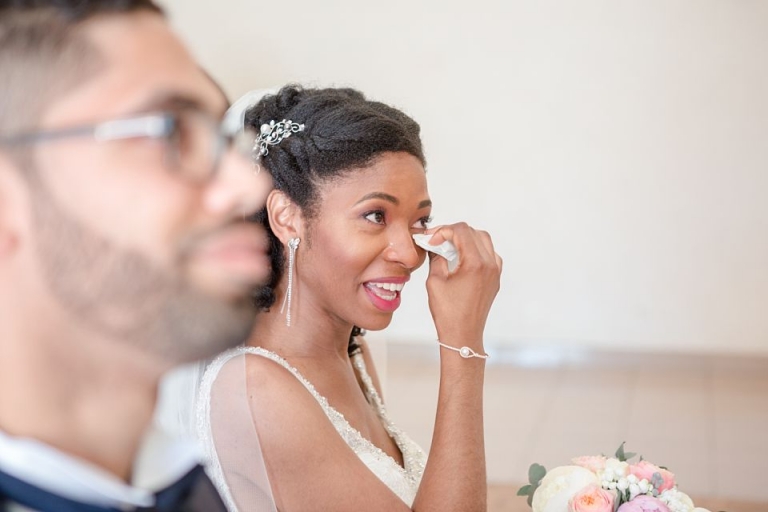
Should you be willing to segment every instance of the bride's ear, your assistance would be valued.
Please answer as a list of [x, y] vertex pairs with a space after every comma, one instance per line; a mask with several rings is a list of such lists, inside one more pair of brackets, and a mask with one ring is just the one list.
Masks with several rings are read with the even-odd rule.
[[300, 209], [285, 193], [274, 188], [267, 197], [266, 206], [270, 227], [277, 238], [287, 245], [289, 240], [296, 237], [300, 237], [303, 230], [303, 220]]

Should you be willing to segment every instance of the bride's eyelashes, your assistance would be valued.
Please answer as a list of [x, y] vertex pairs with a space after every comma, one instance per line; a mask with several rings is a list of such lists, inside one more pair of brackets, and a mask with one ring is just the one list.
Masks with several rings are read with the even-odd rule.
[[386, 225], [386, 219], [384, 210], [372, 210], [374, 211], [369, 211], [363, 214], [363, 218], [370, 222], [374, 224], [381, 225]]
[[[365, 220], [373, 224], [380, 225], [386, 225], [386, 212], [380, 209], [365, 212], [362, 216]], [[432, 217], [428, 215], [417, 220], [411, 227], [415, 229], [423, 230], [427, 229], [432, 221]]]
[[425, 216], [421, 218], [412, 226], [412, 227], [416, 229], [420, 229], [424, 230], [428, 229], [430, 224], [432, 223], [433, 219], [431, 216]]

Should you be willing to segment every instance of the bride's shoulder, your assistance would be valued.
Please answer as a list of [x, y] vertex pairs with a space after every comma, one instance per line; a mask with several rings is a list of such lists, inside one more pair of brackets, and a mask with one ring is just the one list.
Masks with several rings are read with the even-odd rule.
[[328, 405], [327, 400], [317, 392], [311, 383], [307, 381], [292, 367], [283, 360], [260, 353], [250, 353], [245, 356], [247, 398], [253, 421], [261, 437], [262, 444], [268, 447], [273, 455], [285, 457], [284, 463], [305, 452], [311, 448], [317, 450], [317, 440], [337, 435], [323, 408]]
[[321, 398], [313, 386], [300, 372], [284, 359], [275, 353], [265, 349], [252, 346], [243, 356], [244, 365], [248, 395], [252, 408], [260, 410], [270, 409], [270, 414], [277, 416], [281, 413], [295, 415], [300, 414], [304, 415], [312, 411], [317, 405], [317, 400]]

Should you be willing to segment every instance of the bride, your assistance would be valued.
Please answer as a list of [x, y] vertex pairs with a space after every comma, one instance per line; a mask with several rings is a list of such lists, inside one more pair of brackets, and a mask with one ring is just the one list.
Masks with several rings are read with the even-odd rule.
[[[264, 98], [246, 112], [245, 123], [262, 131], [255, 149], [259, 168], [272, 174], [275, 186], [259, 219], [270, 233], [273, 279], [255, 298], [259, 311], [256, 325], [246, 345], [222, 355], [206, 368], [197, 405], [198, 433], [206, 448], [212, 476], [231, 510], [331, 511], [486, 510], [486, 483], [483, 433], [484, 325], [500, 283], [501, 263], [488, 234], [460, 223], [429, 229], [431, 210], [418, 125], [403, 113], [349, 89], [310, 89], [288, 86]], [[441, 376], [436, 420], [429, 456], [388, 418], [374, 365], [360, 329], [384, 330], [408, 289], [411, 273], [423, 264], [428, 254], [414, 243], [414, 234], [430, 234], [432, 247], [450, 241], [459, 252], [460, 265], [450, 272], [446, 260], [429, 252], [428, 302], [439, 341]]]

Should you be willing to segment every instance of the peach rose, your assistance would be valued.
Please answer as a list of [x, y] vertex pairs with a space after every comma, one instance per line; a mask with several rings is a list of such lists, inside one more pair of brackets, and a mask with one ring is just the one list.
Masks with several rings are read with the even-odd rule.
[[591, 484], [581, 490], [569, 500], [568, 512], [613, 512], [615, 498], [615, 494], [609, 492], [602, 489], [600, 485], [595, 484]]
[[619, 507], [616, 512], [670, 512], [669, 507], [660, 500], [651, 496], [645, 495], [640, 495], [630, 501], [626, 502]]
[[662, 483], [658, 488], [659, 493], [663, 492], [674, 487], [675, 483], [675, 479], [674, 474], [667, 470], [661, 468], [647, 461], [641, 461], [629, 466], [629, 473], [636, 476], [639, 479], [644, 479], [652, 483], [653, 475], [657, 473], [662, 477]]
[[605, 469], [606, 463], [606, 458], [602, 456], [583, 456], [572, 459], [572, 463], [578, 466], [583, 467], [597, 473]]

